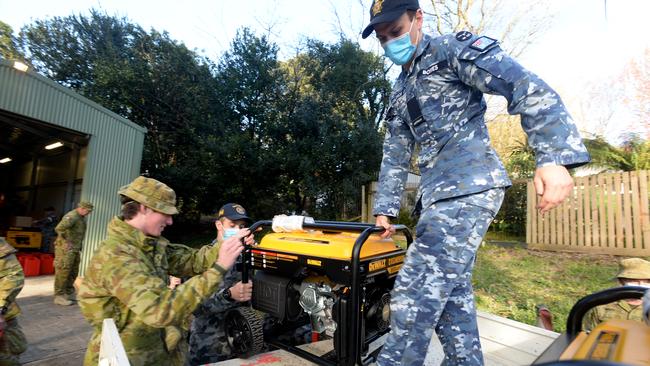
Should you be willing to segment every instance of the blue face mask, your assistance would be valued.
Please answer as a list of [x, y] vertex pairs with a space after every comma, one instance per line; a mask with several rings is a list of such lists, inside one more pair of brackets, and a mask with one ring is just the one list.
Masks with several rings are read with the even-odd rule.
[[385, 55], [393, 62], [397, 65], [403, 65], [407, 63], [411, 58], [416, 50], [416, 45], [411, 44], [410, 32], [415, 21], [415, 17], [411, 24], [409, 31], [402, 35], [383, 44], [382, 45], [385, 51]]
[[224, 230], [223, 236], [223, 240], [225, 240], [231, 237], [236, 235], [238, 233], [239, 229], [235, 228], [228, 228]]

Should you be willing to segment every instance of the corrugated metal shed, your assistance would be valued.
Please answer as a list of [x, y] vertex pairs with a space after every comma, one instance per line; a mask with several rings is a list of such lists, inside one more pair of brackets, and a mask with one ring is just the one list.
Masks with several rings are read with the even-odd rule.
[[88, 217], [88, 225], [81, 259], [80, 276], [83, 272], [94, 250], [105, 236], [107, 222], [120, 211], [120, 205], [116, 192], [119, 187], [129, 182], [139, 174], [145, 133], [146, 129], [126, 119], [58, 84], [32, 71], [23, 72], [14, 69], [12, 61], [0, 60], [0, 109], [87, 134], [91, 136], [83, 179], [81, 199], [93, 202], [96, 210]]

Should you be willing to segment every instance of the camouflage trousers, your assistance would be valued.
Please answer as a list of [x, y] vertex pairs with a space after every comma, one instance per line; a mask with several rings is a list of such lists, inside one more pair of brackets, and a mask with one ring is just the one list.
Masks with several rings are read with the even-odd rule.
[[55, 243], [55, 254], [54, 265], [55, 269], [54, 292], [55, 296], [60, 295], [64, 296], [74, 294], [75, 291], [73, 285], [78, 273], [80, 258], [80, 251], [76, 249], [70, 249], [73, 245], [69, 245], [63, 240], [58, 239]]
[[19, 361], [19, 355], [25, 351], [27, 347], [27, 341], [23, 332], [16, 318], [7, 321], [7, 326], [4, 332], [4, 336], [2, 340], [0, 340], [0, 366], [17, 366], [21, 364]]
[[409, 248], [405, 262], [398, 275], [392, 292], [391, 309], [391, 330], [377, 361], [377, 365], [423, 365], [434, 328], [446, 354], [443, 365], [483, 365], [483, 358], [479, 338], [471, 278], [477, 250], [490, 224], [501, 205], [504, 195], [504, 188], [496, 188], [479, 193], [437, 202], [424, 209], [416, 228], [416, 239]]

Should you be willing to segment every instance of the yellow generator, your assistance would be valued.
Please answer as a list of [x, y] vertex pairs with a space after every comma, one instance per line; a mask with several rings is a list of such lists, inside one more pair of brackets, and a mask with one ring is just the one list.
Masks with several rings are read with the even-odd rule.
[[[556, 366], [573, 365], [619, 365], [650, 365], [650, 322], [648, 318], [650, 307], [650, 293], [648, 288], [639, 286], [622, 286], [601, 291], [587, 296], [577, 302], [570, 311], [567, 321], [567, 332], [556, 339], [546, 351], [535, 361], [534, 365]], [[598, 306], [621, 300], [642, 298], [646, 293], [643, 304], [645, 323], [634, 320], [620, 319], [609, 320], [597, 325], [592, 331], [583, 330], [583, 319], [588, 311]]]
[[16, 227], [10, 227], [6, 234], [6, 238], [7, 242], [17, 249], [40, 249], [42, 241], [42, 234], [40, 228]]
[[[383, 239], [378, 236], [384, 229], [370, 224], [323, 221], [308, 221], [301, 224], [301, 230], [282, 232], [271, 232], [263, 236], [259, 244], [245, 249], [241, 269], [244, 283], [250, 277], [254, 283], [251, 307], [236, 308], [226, 315], [225, 326], [231, 346], [240, 356], [257, 353], [266, 344], [286, 350], [319, 365], [343, 365], [366, 364], [374, 360], [380, 349], [369, 349], [370, 344], [389, 331], [390, 319], [390, 294], [395, 278], [405, 259], [407, 246], [412, 242], [411, 234], [404, 225], [396, 225], [397, 231], [405, 236], [402, 246], [392, 239]], [[318, 356], [281, 339], [301, 327], [309, 327], [312, 332], [333, 339], [334, 350], [325, 356]], [[252, 231], [273, 225], [273, 221], [258, 221], [250, 227]]]

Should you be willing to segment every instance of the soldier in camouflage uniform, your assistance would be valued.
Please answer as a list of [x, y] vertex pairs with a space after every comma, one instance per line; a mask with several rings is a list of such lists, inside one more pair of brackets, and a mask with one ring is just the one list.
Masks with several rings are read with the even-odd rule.
[[66, 214], [55, 228], [56, 233], [58, 234], [55, 244], [55, 257], [54, 264], [55, 270], [54, 293], [54, 303], [60, 305], [72, 305], [76, 300], [75, 291], [73, 285], [78, 273], [80, 254], [86, 229], [86, 216], [93, 210], [93, 206], [90, 202], [84, 201], [80, 201], [78, 207]]
[[[177, 213], [175, 192], [165, 184], [151, 178], [139, 177], [118, 191], [122, 204], [122, 215], [112, 219], [107, 228], [107, 237], [94, 253], [79, 291], [79, 303], [83, 316], [94, 326], [83, 365], [98, 365], [102, 321], [106, 318], [112, 318], [115, 322], [131, 365], [183, 365], [186, 356], [180, 351], [188, 345], [182, 334], [189, 326], [188, 319], [197, 306], [215, 292], [224, 275], [233, 264], [243, 248], [241, 238], [246, 234], [245, 242], [253, 244], [253, 238], [248, 231], [240, 232], [219, 246], [206, 246], [197, 250], [178, 244], [172, 244], [160, 235], [165, 227], [172, 224], [172, 215]], [[168, 288], [170, 275], [181, 277], [194, 276], [174, 289]]]
[[[252, 289], [252, 281], [244, 285], [241, 281], [241, 274], [234, 267], [226, 273], [218, 291], [200, 305], [195, 312], [190, 331], [189, 352], [189, 362], [191, 366], [222, 361], [232, 358], [232, 353], [230, 349], [224, 327], [225, 317], [227, 311], [251, 299]], [[237, 234], [237, 232], [250, 224], [251, 220], [242, 206], [237, 204], [230, 203], [221, 207], [215, 224], [217, 231], [217, 237], [211, 245], [219, 245], [226, 239]]]
[[[643, 321], [642, 312], [642, 299], [630, 299], [628, 300], [623, 300], [600, 306], [590, 310], [585, 316], [583, 326], [584, 330], [591, 330], [601, 323], [613, 319], [626, 319]], [[621, 286], [631, 285], [632, 286], [643, 286], [650, 287], [650, 262], [639, 258], [628, 258], [620, 261], [619, 266], [619, 272], [617, 276], [618, 281]]]
[[415, 144], [419, 145], [418, 165], [422, 176], [419, 201], [421, 213], [416, 229], [416, 239], [409, 249], [406, 260], [397, 277], [391, 301], [391, 332], [377, 361], [378, 365], [422, 365], [434, 328], [445, 351], [445, 365], [483, 365], [483, 360], [476, 321], [471, 275], [478, 246], [501, 205], [505, 190], [511, 183], [502, 164], [490, 144], [484, 117], [486, 109], [483, 93], [503, 95], [507, 100], [509, 114], [520, 114], [522, 126], [536, 155], [535, 187], [541, 198], [538, 208], [543, 213], [558, 205], [572, 192], [573, 180], [566, 169], [588, 163], [589, 157], [575, 126], [558, 95], [546, 84], [503, 52], [496, 40], [465, 31], [433, 38], [422, 33], [423, 14], [416, 0], [375, 0], [370, 8], [371, 20], [362, 35], [365, 39], [374, 30], [387, 55], [395, 63], [403, 67], [395, 84], [384, 120], [386, 128], [378, 190], [374, 210], [377, 225], [387, 230], [381, 235], [388, 238], [395, 230], [389, 219], [398, 216], [401, 197]]
[[27, 346], [27, 342], [24, 334], [18, 322], [17, 317], [21, 312], [15, 301], [16, 297], [23, 287], [24, 281], [24, 276], [22, 268], [15, 255], [16, 251], [13, 247], [6, 242], [4, 238], [0, 238], [0, 350], [0, 366], [7, 366], [20, 365], [19, 359], [19, 355], [25, 351]]

